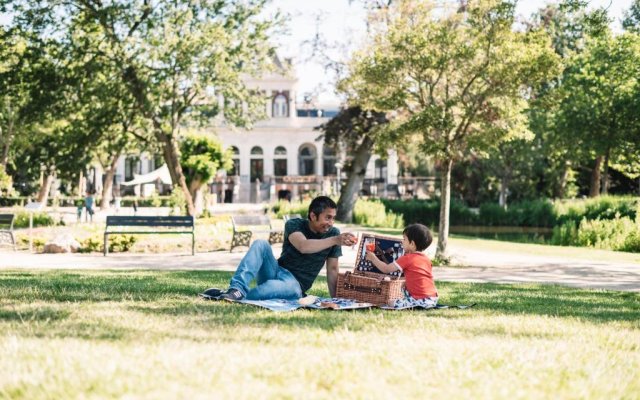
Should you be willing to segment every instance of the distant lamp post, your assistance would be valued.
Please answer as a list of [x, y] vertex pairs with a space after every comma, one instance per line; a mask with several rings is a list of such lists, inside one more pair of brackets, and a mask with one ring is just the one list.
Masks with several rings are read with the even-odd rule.
[[340, 162], [336, 162], [335, 166], [337, 170], [337, 191], [336, 191], [339, 195], [341, 192], [341, 169], [342, 169], [344, 165]]

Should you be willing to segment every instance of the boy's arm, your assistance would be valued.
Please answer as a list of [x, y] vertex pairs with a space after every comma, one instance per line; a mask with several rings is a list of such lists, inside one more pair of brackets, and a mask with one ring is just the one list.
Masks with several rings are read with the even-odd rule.
[[376, 268], [385, 273], [391, 273], [399, 270], [398, 265], [393, 262], [388, 264], [379, 259], [373, 252], [366, 251], [366, 259], [370, 261]]

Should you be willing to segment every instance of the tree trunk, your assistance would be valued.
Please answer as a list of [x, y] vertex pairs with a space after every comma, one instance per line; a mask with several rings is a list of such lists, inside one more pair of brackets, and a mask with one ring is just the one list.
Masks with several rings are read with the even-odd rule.
[[559, 180], [555, 186], [554, 193], [554, 198], [559, 198], [561, 199], [565, 197], [566, 190], [569, 177], [570, 167], [570, 162], [567, 161], [564, 165], [561, 175]]
[[2, 146], [0, 157], [0, 166], [4, 168], [6, 172], [6, 167], [8, 163], [9, 155], [10, 148], [14, 137], [13, 130], [13, 122], [10, 117], [7, 131], [3, 136], [0, 128], [0, 135]]
[[338, 207], [336, 219], [347, 224], [353, 222], [353, 211], [361, 190], [367, 166], [371, 156], [371, 150], [374, 143], [368, 136], [365, 136], [362, 142], [357, 148], [350, 171], [348, 173], [347, 181], [344, 187], [340, 189], [340, 197], [338, 203]]
[[606, 154], [604, 160], [604, 170], [602, 176], [602, 192], [603, 196], [608, 194], [609, 180], [609, 167], [610, 153], [610, 149], [607, 149]]
[[593, 198], [598, 196], [600, 192], [600, 185], [601, 175], [600, 171], [603, 160], [603, 156], [597, 156], [595, 161], [595, 165], [592, 171], [590, 183], [590, 190], [589, 197]]
[[37, 202], [42, 203], [43, 207], [46, 207], [49, 193], [53, 182], [55, 178], [55, 174], [45, 174], [43, 183], [38, 194]]
[[441, 174], [441, 181], [440, 216], [438, 232], [438, 242], [436, 254], [436, 257], [444, 258], [448, 258], [447, 245], [449, 229], [450, 202], [451, 194], [451, 189], [450, 185], [453, 160], [447, 158], [444, 162]]
[[113, 183], [113, 179], [115, 175], [117, 162], [120, 156], [120, 150], [117, 153], [113, 155], [111, 161], [109, 169], [106, 172], [102, 193], [100, 208], [102, 210], [109, 208], [109, 204], [112, 198]]
[[510, 179], [509, 178], [507, 174], [503, 174], [501, 178], [500, 188], [499, 201], [499, 205], [505, 209], [506, 211], [507, 207], [508, 187]]
[[195, 216], [195, 209], [192, 197], [186, 182], [179, 160], [177, 145], [171, 136], [167, 135], [163, 132], [159, 132], [156, 127], [156, 137], [163, 145], [163, 155], [171, 176], [174, 187], [178, 187], [183, 191], [186, 203], [188, 215]]

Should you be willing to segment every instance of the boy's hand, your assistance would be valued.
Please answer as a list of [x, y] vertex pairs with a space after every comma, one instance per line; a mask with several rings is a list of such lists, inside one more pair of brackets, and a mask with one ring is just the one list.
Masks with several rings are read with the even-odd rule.
[[365, 258], [369, 261], [373, 262], [374, 261], [379, 259], [377, 257], [374, 253], [370, 251], [366, 251]]

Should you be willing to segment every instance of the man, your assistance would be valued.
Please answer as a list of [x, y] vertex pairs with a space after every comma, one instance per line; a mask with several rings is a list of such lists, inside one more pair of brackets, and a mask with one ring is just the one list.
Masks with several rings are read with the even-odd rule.
[[[340, 246], [353, 246], [358, 239], [351, 233], [341, 233], [334, 226], [337, 204], [327, 196], [319, 196], [312, 201], [308, 210], [308, 219], [296, 218], [286, 222], [281, 258], [276, 261], [269, 243], [264, 240], [256, 240], [241, 261], [226, 291], [213, 288], [207, 289], [203, 294], [209, 297], [233, 300], [262, 300], [278, 298], [285, 299], [297, 299], [306, 295], [322, 268], [326, 262], [328, 288], [331, 296], [335, 297], [338, 272], [338, 259], [342, 254]], [[248, 288], [253, 279], [257, 279], [257, 286], [253, 289]]]

